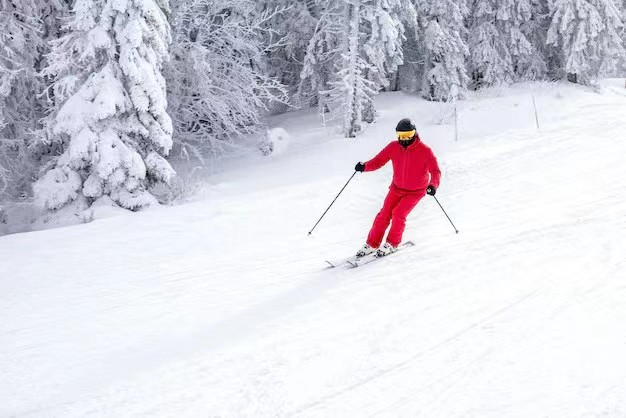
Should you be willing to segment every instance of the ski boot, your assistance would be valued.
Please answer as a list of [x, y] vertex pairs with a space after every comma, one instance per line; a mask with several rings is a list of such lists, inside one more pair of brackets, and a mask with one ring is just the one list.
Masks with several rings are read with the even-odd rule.
[[364, 244], [362, 248], [356, 253], [356, 257], [360, 258], [365, 256], [371, 254], [376, 251], [376, 249], [368, 244], [366, 244], [368, 243]]
[[383, 257], [397, 251], [397, 247], [395, 247], [389, 243], [387, 241], [382, 247], [377, 250], [377, 257]]

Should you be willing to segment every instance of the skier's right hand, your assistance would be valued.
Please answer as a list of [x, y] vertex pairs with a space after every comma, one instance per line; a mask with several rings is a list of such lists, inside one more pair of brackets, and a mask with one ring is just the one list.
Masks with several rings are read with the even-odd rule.
[[365, 170], [365, 164], [361, 162], [358, 162], [355, 167], [355, 171], [362, 172]]

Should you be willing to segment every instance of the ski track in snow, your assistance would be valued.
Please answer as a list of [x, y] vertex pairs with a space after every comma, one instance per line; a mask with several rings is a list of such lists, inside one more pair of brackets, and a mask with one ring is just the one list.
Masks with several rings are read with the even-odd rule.
[[[455, 144], [450, 126], [431, 123], [450, 108], [397, 93], [380, 95], [380, 119], [356, 141], [334, 140], [311, 113], [299, 112], [273, 119], [294, 138], [280, 155], [251, 164], [247, 161], [226, 162], [197, 201], [186, 205], [96, 220], [92, 224], [0, 237], [0, 416], [38, 417], [147, 416], [264, 417], [626, 417], [626, 219], [626, 97], [617, 87], [623, 80], [607, 83], [604, 95], [561, 84], [535, 90], [542, 130], [535, 130], [528, 86], [512, 88], [500, 97], [480, 96], [459, 104], [461, 139]], [[348, 178], [354, 162], [370, 157], [387, 143], [396, 120], [407, 115], [417, 120], [423, 139], [436, 150], [444, 173], [438, 197], [461, 232], [456, 236], [435, 202], [426, 197], [409, 217], [405, 236], [418, 244], [390, 258], [354, 269], [325, 269], [324, 259], [349, 255], [360, 246], [387, 191], [391, 168], [357, 176], [310, 238], [305, 235]]]

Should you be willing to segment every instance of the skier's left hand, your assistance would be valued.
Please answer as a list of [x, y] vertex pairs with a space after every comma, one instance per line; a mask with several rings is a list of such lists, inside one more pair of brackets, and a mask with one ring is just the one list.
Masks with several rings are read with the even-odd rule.
[[434, 196], [436, 193], [436, 188], [434, 186], [430, 185], [427, 188], [426, 193], [429, 195]]

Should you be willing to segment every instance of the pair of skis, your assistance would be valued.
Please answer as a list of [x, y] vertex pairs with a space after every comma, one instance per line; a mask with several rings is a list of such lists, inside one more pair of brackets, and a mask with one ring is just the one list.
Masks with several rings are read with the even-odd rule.
[[371, 254], [364, 256], [360, 257], [354, 256], [342, 259], [336, 260], [324, 260], [330, 267], [328, 268], [335, 268], [343, 265], [348, 268], [355, 268], [365, 264], [367, 264], [383, 258], [389, 257], [391, 255], [403, 249], [411, 247], [415, 245], [412, 241], [406, 241], [397, 247], [396, 251], [388, 255], [380, 257], [375, 252]]

